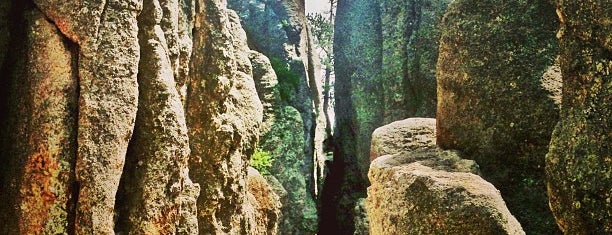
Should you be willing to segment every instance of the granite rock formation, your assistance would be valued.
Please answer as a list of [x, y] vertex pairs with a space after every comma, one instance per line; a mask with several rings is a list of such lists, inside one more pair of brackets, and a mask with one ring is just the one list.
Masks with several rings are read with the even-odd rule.
[[477, 161], [485, 178], [500, 190], [510, 210], [527, 230], [537, 233], [557, 233], [547, 202], [544, 179], [544, 161], [553, 128], [558, 120], [558, 108], [549, 87], [545, 87], [543, 76], [554, 63], [558, 53], [555, 35], [558, 25], [554, 6], [547, 1], [522, 1], [504, 2], [492, 0], [483, 1], [461, 0], [450, 4], [442, 22], [440, 50], [437, 74], [438, 87], [437, 128], [437, 142], [442, 148], [460, 150], [468, 157]]

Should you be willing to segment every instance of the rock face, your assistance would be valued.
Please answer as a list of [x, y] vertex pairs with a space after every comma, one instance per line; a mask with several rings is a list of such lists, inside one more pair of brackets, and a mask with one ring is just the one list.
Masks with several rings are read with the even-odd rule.
[[249, 218], [255, 218], [256, 221], [251, 234], [278, 234], [278, 227], [281, 210], [280, 212], [281, 206], [280, 197], [275, 193], [273, 188], [269, 185], [267, 181], [256, 169], [249, 167], [248, 170], [248, 178], [247, 183], [249, 202], [253, 207], [255, 214]]
[[[365, 202], [371, 234], [525, 234], [517, 220], [511, 215], [499, 193], [495, 187], [478, 176], [478, 167], [474, 161], [462, 159], [454, 152], [437, 148], [435, 144], [435, 119], [408, 119], [377, 129], [374, 138], [385, 139], [391, 136], [397, 137], [397, 142], [412, 142], [409, 136], [422, 136], [419, 142], [411, 144], [414, 148], [395, 145], [390, 141], [377, 144], [381, 149], [385, 149], [384, 155], [374, 160], [370, 168], [369, 177], [372, 184], [368, 189], [368, 197]], [[430, 133], [424, 137], [422, 133]], [[412, 130], [417, 131], [410, 135]]]
[[75, 65], [76, 59], [72, 45], [66, 41], [54, 25], [37, 9], [28, 9], [25, 13], [24, 46], [18, 50], [23, 57], [14, 62], [16, 68], [11, 76], [14, 80], [11, 84], [8, 115], [8, 122], [2, 125], [6, 132], [15, 134], [13, 138], [3, 140], [2, 158], [6, 165], [2, 169], [5, 174], [14, 177], [3, 179], [1, 191], [2, 197], [8, 199], [2, 206], [3, 211], [2, 219], [7, 226], [0, 230], [4, 234], [33, 234], [43, 230], [52, 233], [68, 233], [70, 228], [74, 228], [74, 221], [69, 222], [67, 218], [74, 218], [76, 199], [73, 194], [75, 182], [74, 171], [76, 156], [78, 87]]
[[[352, 231], [352, 213], [355, 201], [359, 198], [365, 197], [369, 159], [371, 135], [376, 128], [396, 120], [417, 116], [433, 117], [435, 113], [435, 63], [438, 53], [439, 23], [449, 1], [445, 0], [428, 0], [424, 1], [392, 0], [371, 1], [359, 0], [339, 0], [338, 4], [335, 31], [334, 47], [336, 82], [334, 87], [336, 124], [334, 143], [338, 143], [329, 181], [325, 185], [342, 185], [330, 187], [329, 196], [323, 200], [330, 203], [322, 207], [330, 217], [321, 220], [323, 227], [330, 228], [329, 233]], [[339, 199], [336, 195], [343, 195]]]
[[284, 105], [289, 105], [295, 108], [300, 112], [304, 127], [303, 132], [305, 143], [303, 151], [304, 163], [302, 171], [307, 183], [307, 190], [312, 196], [314, 200], [317, 196], [324, 165], [323, 143], [325, 136], [325, 116], [323, 112], [321, 79], [319, 74], [320, 68], [318, 54], [315, 52], [306, 17], [304, 0], [281, 0], [277, 1], [257, 0], [228, 0], [228, 6], [237, 12], [248, 36], [251, 48], [265, 55], [271, 60], [278, 77], [279, 94]]
[[[254, 205], [246, 200], [275, 194], [247, 194], [247, 166], [259, 137], [263, 110], [256, 91], [245, 33], [235, 12], [228, 10], [224, 1], [199, 0], [197, 9], [194, 1], [180, 0], [82, 1], [77, 5], [55, 0], [14, 1], [0, 1], [0, 32], [0, 71], [8, 76], [0, 78], [0, 160], [5, 163], [0, 168], [0, 196], [7, 199], [0, 202], [0, 234], [173, 234], [252, 233], [262, 231], [254, 214], [245, 213]], [[270, 214], [266, 227], [272, 234], [275, 221]], [[279, 204], [271, 204], [272, 211], [278, 215]], [[256, 192], [271, 192], [270, 187]]]
[[561, 46], [561, 69], [564, 83], [561, 118], [554, 131], [549, 152], [546, 159], [546, 170], [548, 178], [548, 191], [551, 207], [560, 228], [566, 234], [612, 234], [612, 155], [612, 74], [612, 60], [611, 56], [612, 46], [612, 27], [607, 21], [612, 17], [612, 11], [606, 1], [558, 1], [558, 14], [562, 24], [559, 34]]
[[316, 75], [318, 59], [311, 55], [311, 39], [309, 38], [303, 4], [295, 1], [249, 1], [229, 0], [228, 5], [238, 12], [249, 38], [249, 45], [260, 52], [252, 51], [250, 57], [253, 68], [253, 74], [259, 97], [264, 107], [264, 118], [261, 130], [261, 149], [269, 153], [275, 158], [270, 174], [278, 179], [289, 195], [283, 200], [283, 213], [279, 230], [280, 234], [313, 234], [317, 232], [317, 207], [315, 203], [322, 174], [323, 157], [322, 148], [325, 124], [321, 101], [319, 79]]
[[[140, 57], [138, 77], [139, 93], [139, 104], [134, 132], [127, 155], [123, 173], [121, 195], [115, 207], [124, 212], [118, 220], [118, 227], [127, 232], [141, 234], [172, 234], [181, 229], [190, 234], [197, 233], [197, 223], [179, 225], [179, 219], [193, 222], [195, 213], [187, 218], [181, 215], [181, 208], [189, 207], [197, 198], [199, 191], [198, 185], [194, 185], [189, 178], [188, 161], [190, 150], [185, 115], [181, 98], [176, 88], [172, 63], [167, 50], [170, 40], [166, 40], [165, 32], [161, 26], [162, 22], [178, 20], [177, 14], [166, 14], [158, 7], [159, 1], [144, 1], [143, 9], [139, 17], [139, 33]], [[163, 9], [178, 10], [178, 2], [163, 1]], [[188, 194], [193, 191], [195, 195]], [[172, 29], [177, 30], [175, 25]]]
[[194, 34], [194, 49], [191, 61], [191, 70], [190, 86], [187, 102], [187, 124], [189, 128], [190, 145], [192, 153], [189, 162], [190, 175], [202, 187], [198, 203], [198, 220], [200, 233], [227, 233], [231, 234], [248, 233], [250, 228], [244, 216], [244, 208], [246, 192], [246, 182], [248, 159], [253, 153], [258, 139], [263, 109], [257, 95], [251, 75], [251, 65], [248, 59], [249, 47], [238, 42], [246, 42], [246, 38], [234, 13], [226, 9], [222, 1], [213, 0], [200, 4], [205, 8], [200, 12], [196, 12]]
[[443, 20], [438, 69], [437, 143], [443, 148], [460, 150], [479, 163], [484, 177], [500, 189], [510, 209], [527, 231], [549, 234], [556, 230], [546, 199], [544, 181], [544, 161], [553, 127], [558, 119], [558, 109], [542, 78], [557, 56], [557, 43], [554, 35], [559, 25], [554, 14], [555, 7], [547, 1], [501, 3], [495, 0], [479, 1], [462, 0], [451, 3]]

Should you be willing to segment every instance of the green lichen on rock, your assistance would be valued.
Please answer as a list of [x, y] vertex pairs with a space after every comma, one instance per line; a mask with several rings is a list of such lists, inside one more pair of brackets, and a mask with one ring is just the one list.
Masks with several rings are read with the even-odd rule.
[[382, 81], [385, 97], [385, 123], [408, 117], [435, 117], [436, 97], [436, 81], [435, 77], [439, 38], [440, 37], [439, 24], [450, 0], [380, 0], [382, 32], [382, 45], [383, 75]]
[[559, 34], [562, 52], [560, 57], [564, 86], [561, 119], [555, 129], [547, 159], [548, 190], [551, 207], [560, 228], [567, 234], [612, 234], [612, 77], [612, 26], [610, 22], [612, 11], [609, 1], [577, 0], [579, 1], [559, 1], [558, 14], [562, 24]]
[[537, 233], [554, 233], [556, 228], [547, 205], [544, 182], [544, 161], [553, 127], [558, 119], [558, 109], [549, 92], [543, 88], [541, 78], [552, 64], [557, 54], [557, 43], [555, 36], [558, 25], [554, 12], [556, 8], [546, 0], [533, 1], [459, 0], [451, 2], [443, 20], [437, 78], [438, 82], [438, 134], [438, 144], [444, 148], [458, 149], [477, 161], [481, 168], [484, 178], [493, 183], [502, 193], [510, 210], [523, 225], [526, 231]]
[[303, 173], [304, 164], [303, 157], [303, 148], [304, 144], [302, 119], [300, 113], [293, 107], [287, 106], [278, 109], [277, 118], [270, 131], [261, 137], [260, 148], [270, 154], [275, 159], [269, 171], [282, 185], [288, 194], [282, 201], [282, 216], [279, 228], [279, 233], [284, 234], [313, 234], [317, 233], [317, 207], [306, 186], [306, 179]]

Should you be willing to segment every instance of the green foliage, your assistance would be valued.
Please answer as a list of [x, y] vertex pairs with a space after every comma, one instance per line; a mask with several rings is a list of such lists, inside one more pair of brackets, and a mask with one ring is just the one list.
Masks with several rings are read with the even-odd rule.
[[270, 174], [270, 169], [275, 159], [274, 158], [270, 153], [264, 150], [257, 148], [254, 153], [250, 161], [250, 165], [256, 169], [262, 174]]
[[325, 56], [322, 56], [321, 59], [322, 64], [331, 69], [333, 66], [333, 42], [334, 28], [332, 20], [320, 13], [311, 13], [306, 16], [311, 27], [311, 31], [315, 42], [325, 53]]
[[278, 78], [278, 86], [281, 99], [286, 102], [290, 100], [292, 95], [297, 89], [300, 79], [300, 75], [291, 70], [288, 64], [281, 60], [277, 58], [271, 57], [270, 61], [274, 71]]

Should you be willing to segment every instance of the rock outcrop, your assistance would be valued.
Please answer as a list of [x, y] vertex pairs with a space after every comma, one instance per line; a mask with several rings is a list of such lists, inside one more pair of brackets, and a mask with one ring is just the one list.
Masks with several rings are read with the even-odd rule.
[[[462, 159], [456, 152], [438, 149], [435, 142], [435, 119], [408, 119], [377, 129], [373, 137], [390, 140], [390, 136], [397, 137], [396, 142], [416, 142], [409, 145], [398, 145], [390, 141], [378, 143], [378, 147], [384, 150], [383, 155], [374, 160], [370, 168], [369, 177], [372, 184], [368, 189], [368, 196], [366, 200], [366, 208], [371, 234], [521, 234], [525, 234], [517, 220], [510, 214], [499, 192], [495, 187], [478, 176], [478, 167], [474, 161]], [[422, 138], [411, 139], [414, 135]]]
[[[199, 187], [191, 182], [188, 175], [189, 141], [183, 104], [176, 88], [174, 68], [179, 64], [173, 64], [170, 59], [172, 56], [168, 50], [171, 37], [167, 35], [177, 30], [177, 26], [170, 27], [171, 31], [161, 26], [166, 22], [179, 20], [177, 14], [168, 14], [161, 9], [178, 10], [178, 3], [169, 1], [158, 2], [158, 0], [144, 2], [143, 9], [139, 16], [139, 30], [140, 60], [138, 68], [139, 101], [135, 127], [128, 151], [122, 177], [122, 184], [116, 209], [123, 212], [118, 220], [118, 230], [138, 234], [172, 234], [182, 229], [186, 234], [197, 234], [197, 223], [192, 223], [195, 219], [195, 211], [187, 217], [181, 213], [181, 208], [191, 207], [199, 193]], [[178, 220], [191, 221], [191, 223], [180, 224]], [[160, 2], [163, 7], [159, 8]]]
[[369, 159], [371, 134], [377, 128], [393, 121], [416, 116], [433, 117], [435, 113], [435, 95], [436, 91], [435, 72], [435, 64], [438, 55], [439, 23], [449, 2], [448, 0], [432, 0], [420, 1], [398, 0], [366, 1], [362, 0], [338, 0], [335, 28], [334, 50], [336, 81], [334, 86], [336, 124], [334, 143], [337, 143], [334, 161], [327, 185], [341, 185], [331, 187], [328, 198], [323, 199], [330, 204], [323, 207], [328, 218], [322, 219], [323, 227], [330, 228], [329, 233], [352, 231], [352, 213], [356, 199], [365, 197], [365, 190], [368, 184], [367, 174], [370, 163]]
[[612, 96], [612, 27], [609, 21], [612, 17], [612, 11], [609, 1], [584, 1], [558, 1], [558, 15], [562, 24], [559, 34], [561, 49], [560, 61], [564, 87], [560, 121], [555, 128], [546, 160], [546, 170], [548, 178], [548, 192], [551, 207], [558, 225], [565, 234], [612, 234]]
[[193, 54], [191, 61], [191, 73], [187, 103], [187, 123], [189, 130], [191, 153], [189, 164], [190, 173], [194, 181], [202, 186], [198, 202], [198, 220], [201, 233], [226, 233], [233, 234], [248, 233], [251, 225], [245, 222], [244, 211], [248, 160], [253, 153], [259, 137], [259, 126], [262, 121], [263, 108], [259, 100], [251, 74], [251, 65], [248, 57], [250, 49], [246, 45], [246, 36], [233, 12], [225, 9], [223, 1], [213, 0], [200, 5], [205, 8], [195, 14]]
[[324, 129], [324, 116], [321, 110], [318, 76], [314, 76], [318, 66], [309, 60], [319, 61], [317, 58], [312, 58], [309, 39], [307, 32], [303, 6], [293, 1], [262, 2], [258, 1], [241, 1], [231, 0], [228, 5], [239, 13], [249, 38], [249, 44], [258, 51], [251, 51], [250, 60], [253, 67], [253, 74], [259, 97], [264, 107], [264, 116], [261, 132], [260, 148], [271, 155], [275, 159], [269, 173], [278, 180], [287, 191], [287, 197], [283, 198], [283, 211], [279, 228], [280, 234], [313, 234], [317, 232], [318, 215], [316, 201], [323, 162], [322, 148]]
[[295, 108], [300, 112], [304, 127], [303, 132], [305, 143], [303, 151], [304, 163], [302, 171], [307, 183], [307, 190], [313, 199], [317, 197], [324, 164], [323, 143], [325, 136], [325, 116], [323, 112], [322, 93], [318, 54], [314, 52], [314, 48], [305, 13], [305, 5], [304, 0], [281, 0], [277, 1], [255, 0], [228, 0], [228, 6], [237, 12], [249, 38], [249, 47], [267, 56], [271, 60], [278, 77], [279, 91], [283, 105], [289, 105]]
[[254, 226], [250, 234], [270, 234], [268, 235], [278, 234], [278, 228], [281, 211], [280, 212], [281, 206], [280, 197], [275, 192], [271, 185], [269, 185], [266, 178], [259, 173], [256, 169], [249, 167], [248, 170], [248, 175], [247, 186], [249, 194], [248, 196], [250, 205], [253, 207], [253, 215], [247, 217], [255, 219]]
[[0, 95], [0, 159], [6, 163], [1, 166], [1, 196], [6, 199], [0, 205], [0, 234], [175, 234], [254, 233], [260, 227], [253, 214], [247, 214], [247, 164], [258, 140], [263, 111], [254, 83], [246, 35], [235, 12], [228, 10], [224, 1], [208, 0], [195, 1], [181, 0], [80, 1], [79, 5], [56, 0], [12, 1], [0, 2], [0, 38], [0, 64], [2, 73]]
[[457, 149], [478, 162], [484, 177], [500, 190], [510, 209], [527, 231], [538, 233], [555, 233], [556, 228], [547, 204], [544, 181], [544, 161], [553, 128], [558, 119], [558, 109], [549, 87], [544, 87], [542, 77], [547, 72], [557, 56], [557, 42], [555, 38], [558, 23], [554, 14], [555, 7], [546, 0], [527, 2], [523, 1], [505, 2], [493, 0], [480, 1], [460, 0], [450, 4], [443, 20], [438, 69], [437, 143], [444, 149]]

